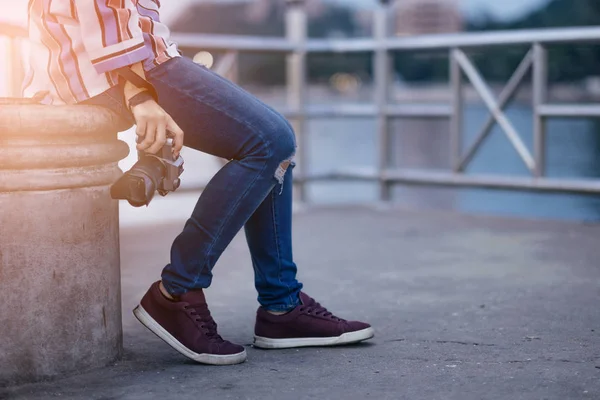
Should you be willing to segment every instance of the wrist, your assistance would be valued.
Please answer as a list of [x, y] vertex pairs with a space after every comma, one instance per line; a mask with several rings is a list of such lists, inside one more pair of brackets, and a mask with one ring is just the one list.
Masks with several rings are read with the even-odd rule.
[[133, 96], [129, 99], [127, 104], [130, 110], [131, 110], [136, 106], [150, 100], [154, 100], [154, 97], [147, 91], [141, 91]]

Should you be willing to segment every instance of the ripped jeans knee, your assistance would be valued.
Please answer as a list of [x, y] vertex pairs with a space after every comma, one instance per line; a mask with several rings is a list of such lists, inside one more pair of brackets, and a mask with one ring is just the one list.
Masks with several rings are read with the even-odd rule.
[[294, 158], [295, 160], [295, 151], [291, 156], [281, 162], [278, 166], [275, 172], [274, 176], [280, 186], [280, 190], [279, 194], [283, 193], [283, 187], [286, 174], [289, 168], [293, 168], [295, 165]]
[[275, 168], [274, 177], [279, 185], [283, 186], [287, 171], [295, 166], [294, 158], [296, 153], [297, 145], [294, 129], [290, 123], [282, 116], [273, 110], [269, 109], [271, 111], [270, 115], [274, 118], [267, 129], [261, 131], [261, 135], [266, 142], [270, 155], [270, 162], [278, 164]]
[[288, 168], [293, 168], [295, 165], [294, 159], [296, 154], [292, 154], [290, 157], [282, 161], [277, 168], [274, 175], [276, 179], [280, 185], [283, 185], [285, 176], [286, 173]]

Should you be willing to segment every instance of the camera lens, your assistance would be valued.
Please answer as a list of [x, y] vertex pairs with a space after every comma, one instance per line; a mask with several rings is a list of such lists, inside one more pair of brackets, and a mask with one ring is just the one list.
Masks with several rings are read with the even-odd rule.
[[147, 156], [142, 158], [114, 184], [111, 187], [111, 198], [126, 200], [134, 207], [141, 207], [150, 203], [165, 173], [165, 169], [162, 163], [154, 157]]

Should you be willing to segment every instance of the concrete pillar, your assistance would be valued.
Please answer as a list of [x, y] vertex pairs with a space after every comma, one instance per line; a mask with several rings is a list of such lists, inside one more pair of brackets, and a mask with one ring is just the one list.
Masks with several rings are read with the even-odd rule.
[[0, 110], [0, 386], [38, 380], [107, 365], [119, 357], [122, 351], [122, 324], [121, 320], [118, 203], [110, 198], [109, 185], [121, 175], [117, 162], [128, 154], [128, 146], [117, 140], [117, 132], [125, 128], [113, 114], [103, 109], [85, 106], [59, 106], [1, 105]]

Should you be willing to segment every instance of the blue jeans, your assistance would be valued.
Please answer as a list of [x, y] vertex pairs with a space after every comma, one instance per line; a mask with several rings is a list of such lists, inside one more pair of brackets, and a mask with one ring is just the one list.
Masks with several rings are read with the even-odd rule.
[[[212, 269], [223, 252], [238, 232], [244, 227], [254, 269], [259, 303], [268, 310], [283, 311], [291, 309], [299, 303], [298, 295], [303, 285], [296, 280], [297, 268], [292, 255], [292, 168], [296, 144], [293, 130], [285, 118], [250, 94], [217, 74], [185, 58], [175, 58], [146, 73], [148, 79], [157, 90], [160, 105], [169, 113], [185, 133], [184, 146], [230, 160], [209, 182], [199, 199], [190, 218], [172, 245], [170, 263], [162, 271], [162, 282], [169, 293], [178, 296], [190, 290], [208, 288], [212, 280]], [[120, 101], [122, 107], [122, 96], [113, 90], [86, 102], [93, 104]]]

